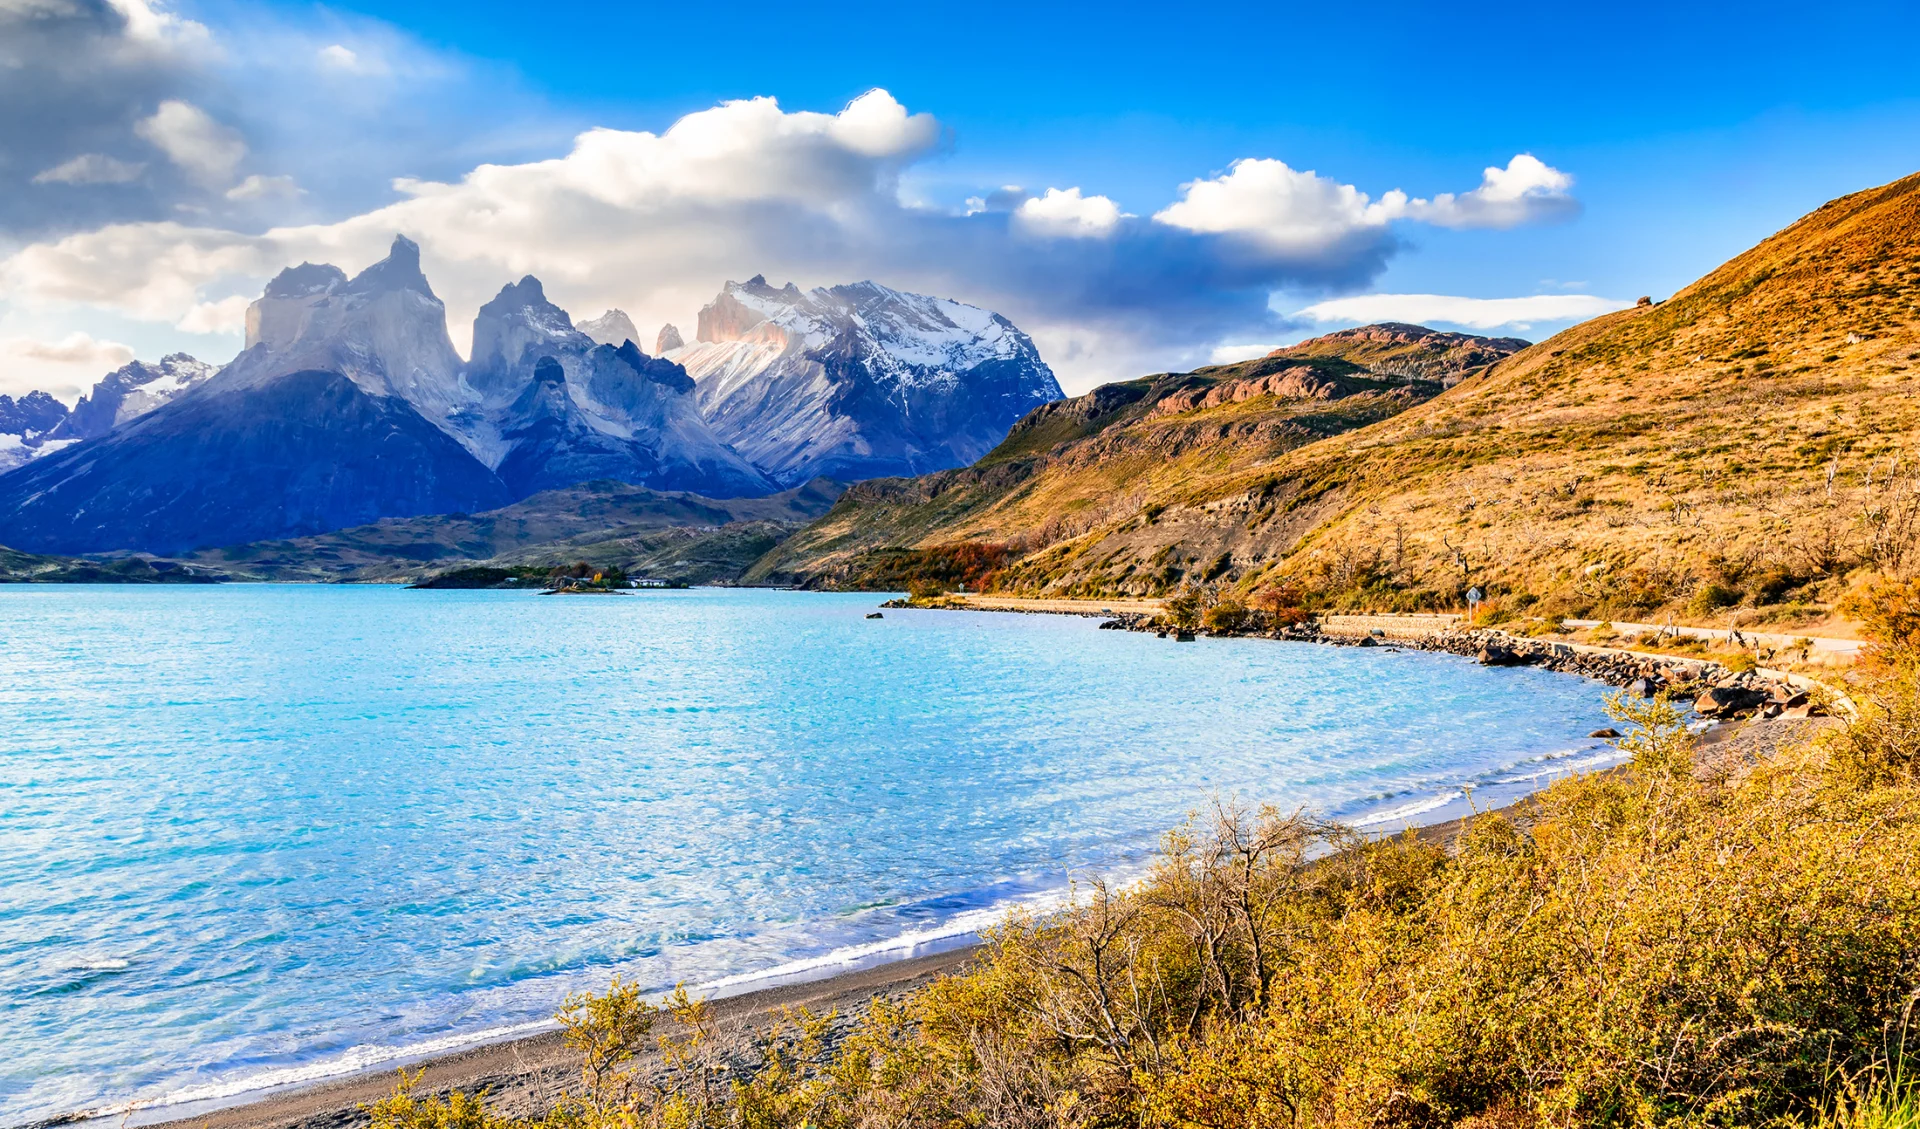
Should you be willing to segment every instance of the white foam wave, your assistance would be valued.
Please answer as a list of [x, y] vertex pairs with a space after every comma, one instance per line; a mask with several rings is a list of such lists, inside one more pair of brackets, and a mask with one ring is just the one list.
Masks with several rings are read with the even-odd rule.
[[1464, 798], [1465, 792], [1458, 790], [1452, 790], [1436, 795], [1425, 797], [1402, 806], [1366, 815], [1351, 821], [1353, 827], [1365, 827], [1411, 819], [1446, 806]]
[[352, 1048], [339, 1056], [310, 1063], [273, 1069], [235, 1079], [186, 1086], [152, 1097], [84, 1110], [75, 1115], [75, 1120], [125, 1115], [149, 1109], [212, 1102], [363, 1072], [387, 1064], [400, 1063], [537, 1033], [558, 1026], [551, 1019], [433, 1038], [403, 1045], [369, 1044]]

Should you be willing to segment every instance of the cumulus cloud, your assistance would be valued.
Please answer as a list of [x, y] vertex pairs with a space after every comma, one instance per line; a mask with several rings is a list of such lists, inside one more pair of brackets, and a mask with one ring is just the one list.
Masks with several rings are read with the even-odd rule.
[[1124, 216], [1116, 203], [1107, 197], [1099, 195], [1083, 197], [1079, 187], [1064, 190], [1049, 188], [1042, 196], [1027, 198], [1014, 209], [1014, 218], [1023, 229], [1036, 234], [1061, 237], [1099, 237], [1109, 235]]
[[1327, 300], [1307, 307], [1297, 315], [1317, 322], [1358, 324], [1387, 321], [1419, 323], [1437, 322], [1485, 330], [1504, 328], [1525, 332], [1538, 323], [1583, 320], [1630, 306], [1632, 303], [1579, 294], [1560, 294], [1488, 299], [1428, 294], [1369, 294]]
[[176, 99], [162, 102], [156, 112], [136, 125], [135, 133], [158, 148], [190, 177], [206, 187], [220, 187], [232, 182], [239, 164], [247, 155], [247, 147], [237, 132], [217, 122], [204, 111], [188, 102]]
[[84, 332], [74, 332], [57, 341], [49, 341], [23, 336], [0, 337], [0, 392], [17, 395], [40, 388], [69, 403], [106, 373], [131, 361], [134, 351], [124, 344], [96, 339]]
[[[1241, 160], [1225, 174], [1184, 185], [1178, 200], [1150, 218], [1126, 213], [1114, 199], [1070, 187], [1040, 193], [1000, 188], [951, 211], [902, 201], [902, 172], [940, 149], [944, 134], [938, 121], [875, 89], [835, 113], [785, 110], [769, 97], [734, 101], [685, 116], [662, 132], [590, 129], [562, 156], [519, 163], [483, 163], [455, 179], [402, 178], [392, 184], [400, 199], [333, 222], [277, 226], [258, 232], [168, 220], [112, 224], [31, 243], [0, 263], [0, 296], [29, 307], [88, 306], [199, 331], [232, 324], [265, 279], [289, 263], [331, 261], [351, 271], [380, 257], [396, 231], [422, 243], [427, 272], [449, 307], [450, 332], [463, 343], [475, 309], [509, 280], [536, 273], [556, 301], [580, 314], [618, 306], [645, 324], [685, 323], [725, 280], [761, 274], [810, 286], [868, 278], [980, 304], [1003, 312], [1031, 333], [1071, 386], [1205, 361], [1222, 341], [1273, 340], [1288, 326], [1268, 305], [1274, 289], [1346, 291], [1371, 282], [1400, 245], [1392, 223], [1410, 217], [1404, 192], [1379, 195], [1273, 160]], [[270, 189], [257, 176], [233, 190], [239, 200]], [[201, 165], [235, 171], [218, 149]]]
[[32, 179], [33, 184], [123, 184], [136, 180], [146, 169], [146, 162], [127, 162], [103, 154], [90, 153], [80, 155], [37, 174]]
[[1298, 171], [1276, 159], [1246, 159], [1235, 162], [1226, 175], [1182, 184], [1183, 198], [1153, 216], [1157, 222], [1195, 232], [1240, 236], [1276, 248], [1307, 253], [1329, 250], [1357, 235], [1378, 231], [1404, 211], [1405, 193], [1390, 192], [1378, 203], [1355, 187], [1306, 171]]
[[274, 199], [292, 199], [304, 194], [291, 176], [267, 176], [255, 174], [247, 177], [239, 184], [229, 190], [224, 194], [227, 199], [237, 201], [250, 201]]
[[1462, 194], [1442, 193], [1430, 199], [1412, 197], [1397, 189], [1384, 192], [1377, 200], [1356, 188], [1309, 171], [1297, 171], [1277, 159], [1238, 160], [1225, 175], [1182, 185], [1183, 198], [1155, 215], [1156, 221], [1194, 231], [1241, 236], [1274, 246], [1302, 250], [1326, 249], [1405, 219], [1452, 228], [1504, 228], [1569, 217], [1579, 208], [1571, 193], [1573, 178], [1528, 154], [1518, 154], [1504, 167], [1487, 167], [1480, 187]]
[[1481, 186], [1464, 194], [1439, 194], [1431, 200], [1409, 200], [1405, 214], [1424, 222], [1451, 228], [1510, 228], [1524, 224], [1569, 218], [1578, 212], [1578, 203], [1572, 196], [1573, 177], [1525, 153], [1514, 156], [1506, 167], [1486, 167]]

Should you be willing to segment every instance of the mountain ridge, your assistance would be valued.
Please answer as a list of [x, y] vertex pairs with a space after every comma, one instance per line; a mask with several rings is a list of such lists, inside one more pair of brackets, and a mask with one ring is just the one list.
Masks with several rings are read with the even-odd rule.
[[670, 353], [695, 379], [703, 411], [721, 436], [776, 481], [786, 483], [822, 474], [849, 480], [966, 465], [987, 452], [1028, 409], [1060, 397], [1060, 387], [1029, 339], [1002, 316], [959, 302], [899, 291], [869, 281], [802, 291], [793, 283], [775, 289], [758, 274], [744, 283], [731, 282], [700, 312], [695, 342]]
[[[1327, 607], [1454, 608], [1474, 586], [1511, 610], [1640, 618], [1660, 612], [1681, 618], [1788, 622], [1833, 611], [1866, 573], [1905, 574], [1920, 507], [1912, 453], [1920, 436], [1913, 362], [1920, 359], [1920, 174], [1827, 203], [1668, 299], [1590, 320], [1477, 371], [1408, 410], [1275, 454], [1241, 451], [1150, 483], [1133, 513], [1104, 515], [1055, 541], [1033, 536], [1064, 507], [964, 509], [934, 520], [900, 522], [901, 506], [859, 492], [756, 566], [756, 571], [829, 583], [858, 576], [857, 554], [883, 544], [923, 548], [951, 540], [1019, 543], [1023, 549], [996, 580], [1008, 590], [1053, 594], [1165, 593], [1200, 584], [1236, 593], [1291, 581]], [[1113, 489], [1117, 476], [1092, 473], [1079, 496]]]

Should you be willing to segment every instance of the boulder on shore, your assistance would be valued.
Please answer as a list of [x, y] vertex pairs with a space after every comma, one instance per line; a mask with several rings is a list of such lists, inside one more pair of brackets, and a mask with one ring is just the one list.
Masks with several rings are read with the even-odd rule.
[[1734, 686], [1716, 686], [1708, 689], [1695, 700], [1693, 708], [1699, 714], [1710, 717], [1725, 717], [1760, 706], [1769, 697], [1765, 692]]
[[1496, 640], [1490, 640], [1482, 646], [1477, 656], [1478, 664], [1486, 666], [1510, 666], [1523, 665], [1531, 661], [1531, 657]]

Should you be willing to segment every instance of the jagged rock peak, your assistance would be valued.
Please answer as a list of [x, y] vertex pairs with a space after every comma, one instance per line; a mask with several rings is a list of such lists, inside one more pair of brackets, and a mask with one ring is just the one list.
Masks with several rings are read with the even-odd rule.
[[0, 434], [22, 435], [29, 433], [43, 433], [50, 430], [66, 418], [70, 410], [65, 405], [44, 391], [34, 390], [23, 395], [16, 401], [10, 396], [0, 395]]
[[95, 384], [88, 395], [83, 396], [57, 430], [47, 437], [52, 440], [75, 440], [95, 438], [152, 411], [213, 376], [218, 366], [199, 361], [185, 352], [167, 355], [156, 363], [134, 361], [110, 373]]
[[694, 390], [695, 383], [683, 366], [660, 357], [650, 357], [643, 352], [629, 339], [615, 350], [615, 354], [638, 374], [655, 383], [663, 385], [683, 394]]
[[522, 356], [533, 340], [552, 342], [571, 338], [576, 345], [583, 348], [593, 343], [576, 329], [566, 311], [549, 301], [539, 280], [529, 274], [517, 282], [506, 285], [497, 295], [478, 310], [474, 324], [473, 365], [481, 368], [522, 363]]
[[328, 293], [346, 284], [348, 280], [344, 271], [334, 265], [304, 262], [297, 266], [285, 268], [266, 285], [264, 296], [270, 298], [298, 298]]
[[544, 293], [543, 285], [536, 277], [528, 274], [517, 282], [507, 284], [488, 305], [500, 308], [510, 308], [515, 306], [550, 305]]
[[672, 350], [683, 348], [686, 343], [677, 327], [671, 323], [666, 323], [661, 329], [657, 337], [655, 355], [662, 355]]
[[731, 282], [700, 311], [695, 343], [673, 354], [696, 382], [702, 408], [717, 434], [778, 481], [792, 485], [817, 475], [851, 479], [921, 473], [970, 463], [1004, 439], [1009, 427], [1029, 410], [1061, 396], [1059, 386], [1030, 339], [1000, 314], [952, 300], [898, 291], [870, 281], [802, 291], [792, 282], [776, 290], [757, 275], [744, 283]]
[[351, 293], [372, 293], [405, 290], [413, 290], [437, 300], [421, 268], [419, 245], [403, 235], [396, 235], [387, 257], [369, 266], [347, 284], [345, 291]]
[[616, 347], [629, 340], [638, 340], [639, 334], [633, 323], [626, 313], [615, 308], [606, 311], [597, 318], [578, 322], [575, 327], [597, 343]]

